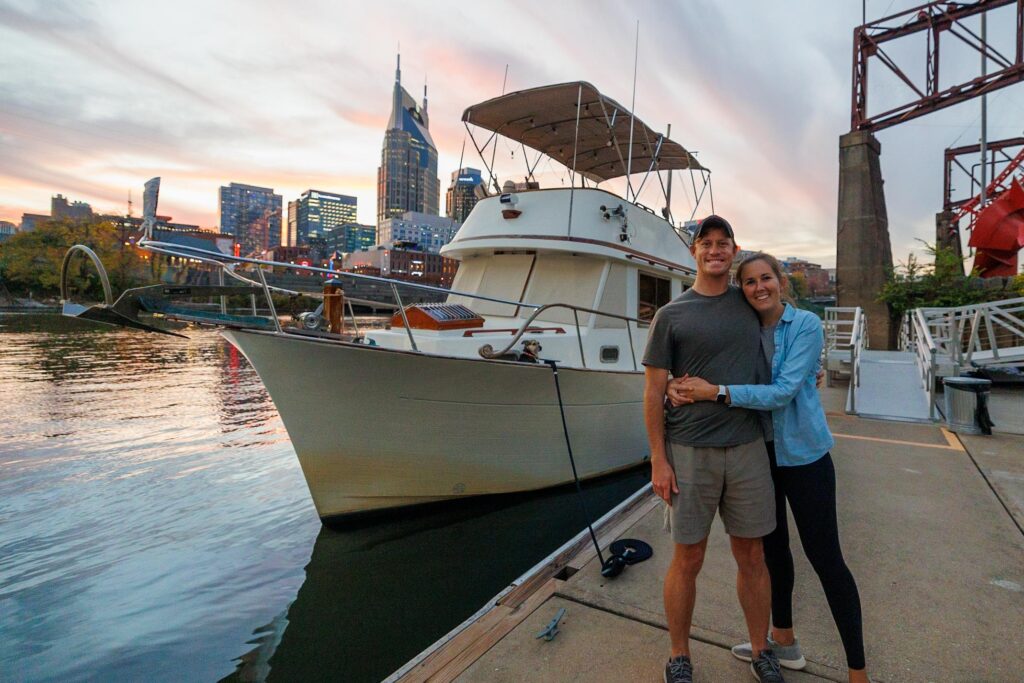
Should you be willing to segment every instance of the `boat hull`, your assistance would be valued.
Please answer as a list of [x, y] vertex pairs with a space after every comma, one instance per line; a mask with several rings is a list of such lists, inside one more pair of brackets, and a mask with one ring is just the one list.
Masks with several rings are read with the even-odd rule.
[[[560, 414], [553, 373], [548, 365], [447, 357], [267, 332], [226, 330], [222, 334], [251, 361], [277, 407], [291, 439], [319, 515], [333, 518], [471, 496], [528, 491], [565, 484], [573, 480]], [[649, 457], [642, 413], [643, 373], [559, 368], [559, 378], [573, 452], [580, 477], [586, 479], [640, 464]]]

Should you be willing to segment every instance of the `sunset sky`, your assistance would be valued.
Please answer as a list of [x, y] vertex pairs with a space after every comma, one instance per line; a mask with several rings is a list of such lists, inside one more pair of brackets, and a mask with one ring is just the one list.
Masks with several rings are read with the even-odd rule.
[[[715, 210], [731, 219], [744, 246], [834, 265], [839, 136], [849, 130], [852, 32], [861, 19], [861, 1], [785, 2], [688, 0], [624, 2], [312, 2], [179, 0], [175, 3], [0, 0], [0, 218], [18, 223], [23, 212], [47, 213], [52, 193], [91, 203], [96, 211], [124, 213], [130, 190], [139, 213], [142, 185], [149, 177], [162, 176], [160, 213], [208, 228], [217, 226], [217, 187], [232, 181], [272, 187], [288, 201], [310, 188], [357, 195], [361, 222], [375, 223], [375, 179], [391, 98], [396, 51], [401, 44], [403, 85], [419, 99], [428, 80], [430, 128], [439, 149], [442, 193], [458, 164], [466, 135], [460, 119], [465, 106], [499, 95], [508, 64], [507, 91], [584, 79], [628, 107], [632, 96], [635, 23], [640, 35], [636, 114], [657, 130], [672, 124], [672, 135], [713, 171]], [[976, 100], [879, 133], [894, 255], [901, 260], [924, 239], [934, 240], [934, 214], [941, 209], [943, 149], [980, 139], [980, 101]], [[989, 96], [989, 139], [1024, 135], [1024, 87], [1018, 84]], [[943, 81], [977, 74], [979, 56], [954, 46], [943, 57]], [[873, 62], [871, 102], [899, 102], [908, 91]], [[924, 75], [923, 38], [889, 50], [913, 76]], [[869, 19], [920, 4], [900, 0], [867, 0]], [[989, 20], [990, 39], [1012, 39], [1013, 23]], [[693, 199], [676, 190], [675, 215], [689, 216]], [[499, 164], [522, 164], [509, 145], [499, 147]], [[548, 165], [544, 184], [561, 182], [565, 172]], [[464, 165], [483, 168], [467, 142]]]

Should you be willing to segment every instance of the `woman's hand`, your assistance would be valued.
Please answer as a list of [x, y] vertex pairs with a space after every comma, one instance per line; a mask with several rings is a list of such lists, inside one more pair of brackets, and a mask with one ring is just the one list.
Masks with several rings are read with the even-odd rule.
[[676, 407], [700, 401], [713, 401], [717, 399], [718, 387], [698, 377], [685, 376], [671, 380], [668, 385], [667, 394], [672, 405]]
[[690, 404], [694, 402], [688, 391], [684, 391], [684, 382], [689, 379], [689, 374], [682, 377], [671, 379], [667, 385], [666, 394], [669, 401], [674, 407]]

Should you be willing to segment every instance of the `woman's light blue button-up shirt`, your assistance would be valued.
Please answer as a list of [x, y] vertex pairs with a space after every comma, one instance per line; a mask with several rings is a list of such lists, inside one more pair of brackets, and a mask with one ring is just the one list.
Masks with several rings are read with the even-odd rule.
[[775, 352], [771, 362], [772, 383], [765, 385], [748, 385], [728, 386], [732, 406], [771, 411], [776, 459], [779, 466], [800, 466], [816, 461], [832, 448], [834, 444], [816, 386], [816, 374], [824, 342], [822, 325], [818, 316], [787, 304], [775, 332]]

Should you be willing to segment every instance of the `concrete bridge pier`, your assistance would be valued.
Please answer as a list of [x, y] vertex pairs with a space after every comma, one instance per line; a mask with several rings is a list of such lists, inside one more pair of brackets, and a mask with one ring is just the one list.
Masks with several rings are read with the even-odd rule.
[[963, 259], [962, 247], [959, 233], [957, 228], [953, 223], [954, 212], [949, 210], [936, 213], [936, 241], [935, 243], [937, 247], [952, 249], [959, 259]]
[[880, 163], [880, 144], [872, 133], [865, 131], [854, 131], [840, 137], [839, 152], [840, 165], [837, 237], [837, 306], [860, 306], [867, 316], [870, 349], [896, 349], [899, 324], [891, 320], [887, 305], [876, 300], [892, 266], [892, 256]]

